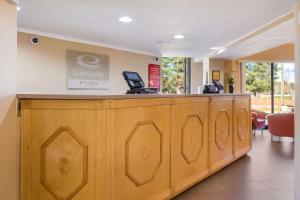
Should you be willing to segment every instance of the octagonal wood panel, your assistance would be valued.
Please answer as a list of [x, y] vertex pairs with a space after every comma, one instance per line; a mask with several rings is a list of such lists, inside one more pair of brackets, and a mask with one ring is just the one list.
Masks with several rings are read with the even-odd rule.
[[67, 127], [62, 127], [52, 134], [52, 135], [41, 147], [41, 182], [47, 191], [52, 194], [55, 199], [60, 200], [69, 200], [73, 198], [87, 183], [87, 164], [88, 148], [86, 144], [81, 140], [71, 128]]
[[248, 117], [249, 119], [248, 114], [245, 108], [241, 108], [239, 111], [237, 119], [238, 123], [237, 121], [237, 128], [239, 139], [242, 141], [246, 139], [247, 138], [248, 130], [249, 130], [248, 125], [248, 120], [249, 122]]
[[215, 141], [217, 145], [220, 150], [226, 148], [228, 141], [230, 133], [229, 132], [229, 119], [228, 115], [226, 111], [220, 111], [218, 115], [215, 122]]
[[181, 152], [183, 157], [188, 164], [190, 164], [198, 160], [199, 159], [199, 155], [203, 146], [203, 123], [199, 116], [197, 115], [191, 115], [190, 117], [189, 115], [185, 122], [182, 129], [182, 139]]
[[139, 122], [135, 127], [126, 141], [126, 175], [136, 186], [140, 186], [152, 181], [153, 180], [162, 160], [162, 134], [154, 122]]

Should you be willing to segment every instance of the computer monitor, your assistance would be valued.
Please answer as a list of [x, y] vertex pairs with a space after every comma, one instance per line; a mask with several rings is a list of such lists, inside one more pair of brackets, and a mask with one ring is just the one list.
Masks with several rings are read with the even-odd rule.
[[145, 87], [145, 85], [139, 74], [136, 72], [134, 72], [124, 71], [122, 74], [127, 83], [131, 90], [132, 89], [141, 89]]

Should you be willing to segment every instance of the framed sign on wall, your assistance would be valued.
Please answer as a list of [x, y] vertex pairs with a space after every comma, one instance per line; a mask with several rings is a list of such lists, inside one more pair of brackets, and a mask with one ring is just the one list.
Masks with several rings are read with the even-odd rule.
[[212, 80], [215, 81], [220, 81], [220, 71], [218, 70], [213, 70], [212, 73]]
[[109, 89], [109, 56], [105, 55], [100, 55], [92, 53], [89, 53], [71, 50], [67, 50], [67, 79], [68, 89]]
[[151, 88], [158, 88], [159, 91], [160, 89], [160, 78], [161, 74], [160, 69], [160, 65], [153, 64], [149, 64], [148, 67], [148, 87]]

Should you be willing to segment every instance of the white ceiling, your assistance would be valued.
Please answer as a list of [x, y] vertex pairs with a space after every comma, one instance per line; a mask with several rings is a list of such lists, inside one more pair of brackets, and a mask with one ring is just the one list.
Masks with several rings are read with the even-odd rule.
[[[155, 55], [200, 57], [205, 55], [210, 52], [210, 47], [222, 46], [246, 34], [280, 16], [292, 10], [298, 0], [24, 0], [19, 2], [21, 9], [18, 16], [19, 24], [19, 28], [49, 33], [82, 40], [90, 41], [107, 46], [112, 46], [135, 51], [145, 52]], [[124, 14], [133, 18], [133, 22], [129, 24], [121, 24], [117, 19]], [[182, 40], [173, 40], [173, 34], [183, 34], [187, 37]], [[176, 44], [171, 46], [161, 46], [157, 41], [166, 41]], [[235, 53], [227, 51], [226, 56], [231, 57]]]
[[285, 44], [294, 42], [294, 18], [291, 19], [272, 28], [258, 35], [230, 48], [224, 52], [216, 56], [213, 57], [216, 58], [230, 59], [230, 60], [242, 58], [260, 52]]

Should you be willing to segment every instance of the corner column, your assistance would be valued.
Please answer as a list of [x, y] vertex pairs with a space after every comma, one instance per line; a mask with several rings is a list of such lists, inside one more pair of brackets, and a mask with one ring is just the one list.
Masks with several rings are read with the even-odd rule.
[[295, 154], [294, 156], [295, 160], [295, 199], [300, 199], [300, 190], [296, 189], [300, 187], [300, 133], [300, 82], [300, 2], [296, 5], [295, 10], [295, 20], [294, 24], [295, 30], [295, 152], [294, 150]]
[[209, 75], [210, 69], [210, 58], [208, 57], [204, 57], [203, 60], [203, 80], [202, 78], [203, 82], [203, 86], [207, 84], [210, 84], [210, 73]]

